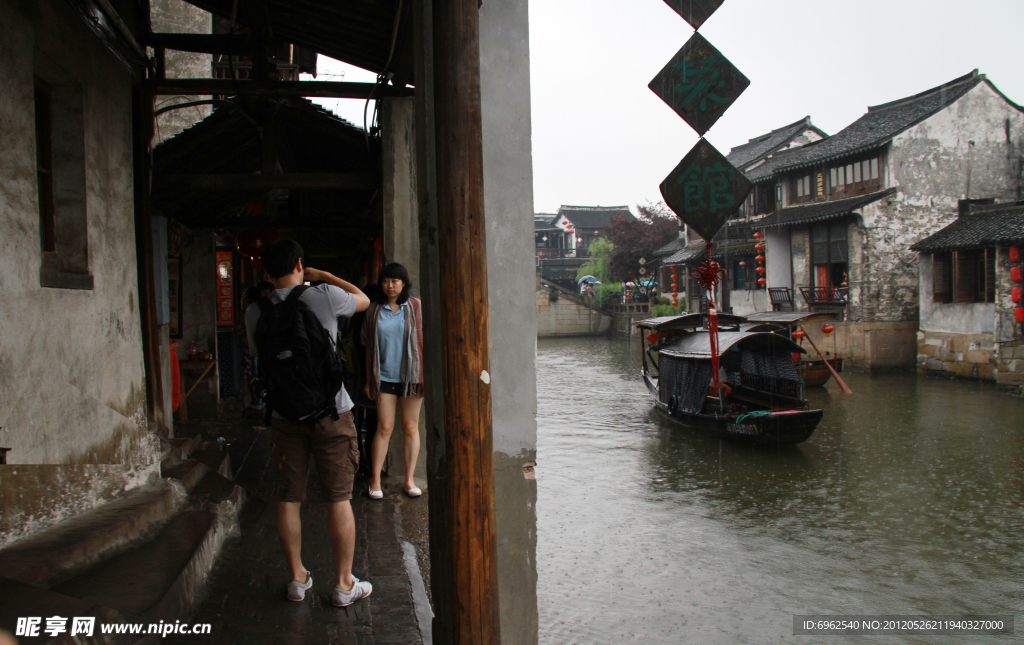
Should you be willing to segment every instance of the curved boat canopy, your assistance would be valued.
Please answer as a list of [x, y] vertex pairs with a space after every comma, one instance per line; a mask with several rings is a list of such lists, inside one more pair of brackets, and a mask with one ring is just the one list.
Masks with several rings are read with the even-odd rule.
[[[719, 339], [719, 355], [723, 354], [737, 344], [753, 349], [768, 350], [771, 354], [780, 349], [785, 352], [806, 353], [804, 348], [782, 335], [768, 332], [732, 331], [720, 331], [718, 335]], [[681, 337], [660, 350], [661, 355], [674, 356], [679, 358], [711, 360], [710, 335], [705, 332], [696, 332]]]
[[803, 312], [797, 311], [793, 312], [774, 311], [770, 312], [763, 312], [752, 314], [745, 317], [747, 321], [753, 323], [765, 323], [791, 327], [799, 325], [832, 320], [836, 318], [836, 313], [818, 312]]
[[[637, 328], [654, 330], [658, 332], [681, 329], [696, 329], [705, 326], [706, 313], [692, 313], [678, 316], [668, 316], [646, 319], [633, 324]], [[736, 315], [718, 313], [718, 326], [734, 326], [745, 322], [745, 317]]]

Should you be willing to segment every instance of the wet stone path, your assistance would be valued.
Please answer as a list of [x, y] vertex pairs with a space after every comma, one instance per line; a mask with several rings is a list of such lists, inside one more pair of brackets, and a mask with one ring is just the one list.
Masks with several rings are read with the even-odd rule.
[[[373, 584], [373, 595], [346, 608], [333, 607], [330, 601], [335, 565], [327, 525], [327, 510], [322, 501], [315, 471], [310, 477], [307, 502], [302, 506], [303, 562], [312, 573], [314, 584], [303, 602], [288, 602], [284, 596], [289, 576], [276, 530], [276, 483], [270, 465], [270, 430], [256, 430], [251, 442], [239, 436], [233, 444], [240, 447], [239, 455], [232, 451], [237, 483], [246, 489], [247, 500], [239, 519], [240, 537], [229, 541], [209, 578], [204, 598], [190, 622], [211, 624], [210, 642], [226, 645], [251, 645], [255, 643], [279, 643], [285, 645], [337, 645], [423, 644], [412, 587], [419, 571], [410, 574], [402, 539], [401, 511], [395, 506], [411, 503], [427, 505], [426, 496], [415, 500], [398, 499], [393, 491], [381, 502], [372, 502], [365, 496], [363, 478], [357, 477], [352, 505], [356, 523], [357, 538], [353, 574]], [[166, 644], [196, 643], [196, 636], [168, 637]], [[422, 590], [422, 581], [415, 581]]]

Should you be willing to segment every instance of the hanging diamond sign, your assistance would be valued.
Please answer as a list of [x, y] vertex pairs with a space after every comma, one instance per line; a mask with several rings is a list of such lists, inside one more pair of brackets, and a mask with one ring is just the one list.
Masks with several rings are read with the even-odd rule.
[[674, 10], [695, 29], [699, 29], [708, 18], [720, 7], [724, 0], [665, 0], [668, 5]]
[[732, 214], [736, 212], [750, 192], [751, 182], [708, 142], [702, 138], [661, 184], [660, 188], [666, 203], [684, 223], [693, 229], [705, 240], [710, 241]]
[[649, 84], [649, 88], [663, 100], [702, 137], [750, 84], [749, 80], [700, 34], [696, 33]]

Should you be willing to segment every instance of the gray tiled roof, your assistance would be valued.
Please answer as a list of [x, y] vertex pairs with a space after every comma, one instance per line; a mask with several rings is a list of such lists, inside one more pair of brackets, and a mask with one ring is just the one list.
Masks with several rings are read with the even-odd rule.
[[831, 137], [799, 148], [779, 170], [794, 169], [820, 163], [875, 148], [887, 142], [903, 131], [926, 119], [955, 102], [980, 83], [986, 80], [985, 76], [975, 71], [954, 80], [916, 95], [877, 106], [869, 107], [868, 112], [856, 121]]
[[620, 215], [629, 217], [633, 216], [628, 206], [620, 206], [608, 207], [568, 206], [564, 205], [559, 208], [558, 215], [564, 215], [574, 224], [577, 229], [602, 229], [609, 224], [611, 220]]
[[702, 241], [697, 242], [692, 242], [684, 248], [671, 256], [662, 260], [662, 265], [684, 264], [706, 256], [706, 244]]
[[756, 222], [759, 227], [767, 228], [794, 225], [830, 219], [847, 215], [864, 206], [896, 193], [896, 188], [889, 189], [847, 199], [810, 203], [781, 209]]
[[1004, 204], [973, 210], [939, 231], [913, 245], [911, 250], [930, 253], [955, 250], [968, 250], [1024, 242], [1024, 204], [1018, 203], [1009, 205]]
[[682, 233], [680, 233], [679, 236], [654, 252], [654, 257], [661, 257], [666, 255], [670, 255], [684, 248], [686, 241]]
[[727, 158], [734, 166], [741, 168], [775, 151], [788, 143], [798, 135], [811, 127], [823, 135], [825, 134], [812, 126], [810, 115], [796, 122], [751, 139], [747, 143], [732, 148]]

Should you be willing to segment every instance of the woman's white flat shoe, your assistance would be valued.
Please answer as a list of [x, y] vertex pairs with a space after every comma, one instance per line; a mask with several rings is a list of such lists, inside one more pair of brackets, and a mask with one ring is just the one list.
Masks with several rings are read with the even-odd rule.
[[422, 495], [421, 489], [417, 487], [412, 487], [414, 488], [406, 489], [406, 492], [409, 497], [417, 497]]
[[369, 497], [372, 499], [378, 500], [383, 498], [383, 490], [377, 490], [375, 491], [371, 489], [369, 491]]

